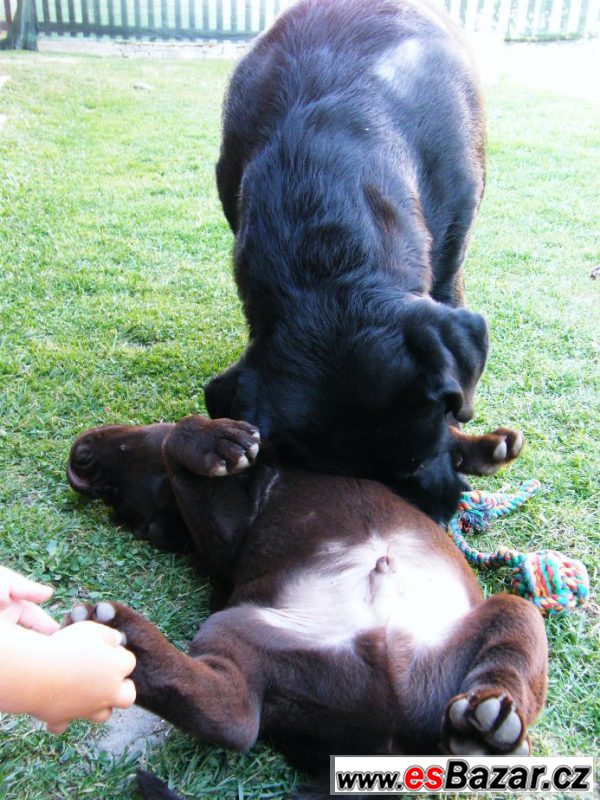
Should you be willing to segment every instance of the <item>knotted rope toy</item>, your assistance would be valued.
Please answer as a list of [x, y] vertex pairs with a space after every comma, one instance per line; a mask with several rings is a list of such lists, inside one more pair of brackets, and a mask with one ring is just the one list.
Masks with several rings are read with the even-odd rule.
[[456, 545], [470, 563], [479, 568], [497, 568], [510, 565], [513, 569], [512, 587], [514, 592], [535, 604], [544, 615], [553, 615], [572, 610], [585, 604], [589, 596], [589, 579], [585, 566], [579, 561], [553, 550], [525, 553], [502, 546], [492, 553], [483, 553], [470, 546], [464, 538], [465, 534], [482, 532], [488, 528], [491, 521], [506, 515], [522, 505], [540, 490], [541, 484], [535, 479], [523, 483], [515, 494], [494, 493], [479, 491], [464, 492], [459, 503], [459, 510], [450, 521], [448, 531]]

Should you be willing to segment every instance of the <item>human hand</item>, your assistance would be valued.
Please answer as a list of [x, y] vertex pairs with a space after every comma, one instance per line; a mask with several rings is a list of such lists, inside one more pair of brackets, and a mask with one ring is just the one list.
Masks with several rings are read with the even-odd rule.
[[60, 734], [76, 719], [87, 719], [93, 722], [106, 722], [110, 717], [114, 708], [127, 708], [135, 702], [136, 693], [133, 681], [126, 677], [134, 670], [136, 661], [133, 654], [121, 646], [122, 634], [118, 631], [97, 623], [85, 621], [71, 625], [60, 630], [48, 639], [48, 667], [45, 671], [44, 682], [48, 689], [43, 693], [40, 707], [33, 711], [33, 715], [44, 721], [51, 733]]
[[40, 633], [47, 634], [55, 633], [59, 628], [59, 624], [38, 605], [50, 598], [54, 591], [52, 587], [39, 584], [26, 578], [13, 570], [0, 566], [0, 620], [32, 629]]

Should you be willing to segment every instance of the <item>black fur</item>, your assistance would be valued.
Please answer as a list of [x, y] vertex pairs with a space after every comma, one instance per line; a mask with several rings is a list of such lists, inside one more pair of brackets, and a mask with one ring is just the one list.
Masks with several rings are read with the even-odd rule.
[[243, 418], [253, 423], [306, 467], [383, 480], [441, 522], [453, 514], [461, 484], [450, 460], [446, 415], [465, 421], [472, 415], [473, 394], [488, 352], [484, 318], [461, 307], [463, 303], [461, 269], [470, 229], [484, 186], [483, 117], [476, 80], [462, 37], [441, 11], [401, 0], [304, 0], [281, 17], [236, 68], [225, 104], [222, 148], [216, 176], [224, 211], [235, 235], [235, 273], [251, 334], [248, 349], [238, 364], [206, 388], [210, 415]]
[[152, 774], [141, 769], [137, 769], [136, 774], [139, 792], [143, 800], [183, 800], [182, 797], [169, 789], [167, 784]]

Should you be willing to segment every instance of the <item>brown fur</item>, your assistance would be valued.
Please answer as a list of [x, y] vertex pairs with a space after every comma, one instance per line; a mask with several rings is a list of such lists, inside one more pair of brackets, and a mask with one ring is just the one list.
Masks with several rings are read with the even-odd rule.
[[[471, 570], [440, 526], [377, 482], [313, 473], [289, 466], [265, 443], [257, 457], [257, 432], [246, 423], [190, 417], [175, 425], [105, 427], [85, 433], [74, 443], [67, 470], [75, 490], [103, 498], [134, 525], [142, 518], [139, 529], [161, 528], [164, 547], [172, 524], [178, 544], [185, 533], [203, 565], [218, 583], [223, 606], [202, 625], [187, 655], [175, 649], [151, 623], [118, 602], [111, 625], [123, 631], [138, 663], [133, 675], [140, 704], [207, 742], [238, 750], [250, 749], [258, 737], [267, 737], [296, 765], [315, 772], [327, 765], [330, 754], [432, 753], [442, 751], [504, 753], [522, 749], [528, 728], [541, 710], [545, 695], [547, 650], [544, 628], [538, 609], [519, 598], [502, 594], [484, 600]], [[418, 570], [423, 560], [465, 595], [465, 610], [434, 642], [420, 642], [409, 617], [421, 613], [422, 596], [400, 596], [390, 606], [381, 587], [396, 587], [394, 570]], [[303, 580], [320, 592], [322, 574], [341, 582], [334, 602], [320, 608], [321, 620], [310, 616], [311, 597], [302, 595]], [[369, 626], [348, 618], [347, 608], [370, 614], [377, 601], [393, 616], [397, 603], [409, 605], [406, 617]], [[478, 439], [469, 438], [462, 462], [484, 463], [484, 453], [496, 450], [498, 433]], [[357, 584], [368, 600], [348, 596], [347, 561], [356, 555], [359, 571], [365, 558], [365, 584]], [[476, 711], [489, 698], [501, 708], [489, 731], [477, 730]], [[496, 741], [496, 732], [509, 715], [519, 736], [508, 744]], [[333, 636], [349, 631], [344, 641], [330, 643], [321, 628], [326, 617], [335, 621]], [[451, 704], [466, 697], [464, 718], [452, 721]], [[433, 599], [442, 616], [455, 597], [442, 595]], [[301, 616], [285, 605], [285, 597], [300, 597]], [[397, 554], [411, 553], [415, 561], [396, 563]], [[224, 465], [227, 476], [206, 477]], [[90, 617], [102, 619], [98, 607], [89, 609]]]

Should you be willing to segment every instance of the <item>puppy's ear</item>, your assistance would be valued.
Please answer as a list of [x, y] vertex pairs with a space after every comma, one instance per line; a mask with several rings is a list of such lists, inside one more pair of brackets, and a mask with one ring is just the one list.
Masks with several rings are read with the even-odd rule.
[[458, 421], [465, 422], [472, 418], [474, 411], [474, 396], [477, 383], [484, 369], [488, 350], [488, 338], [486, 322], [480, 314], [463, 309], [451, 309], [443, 316], [440, 333], [443, 345], [449, 357], [444, 368], [442, 376], [442, 392], [447, 399], [448, 409]]

